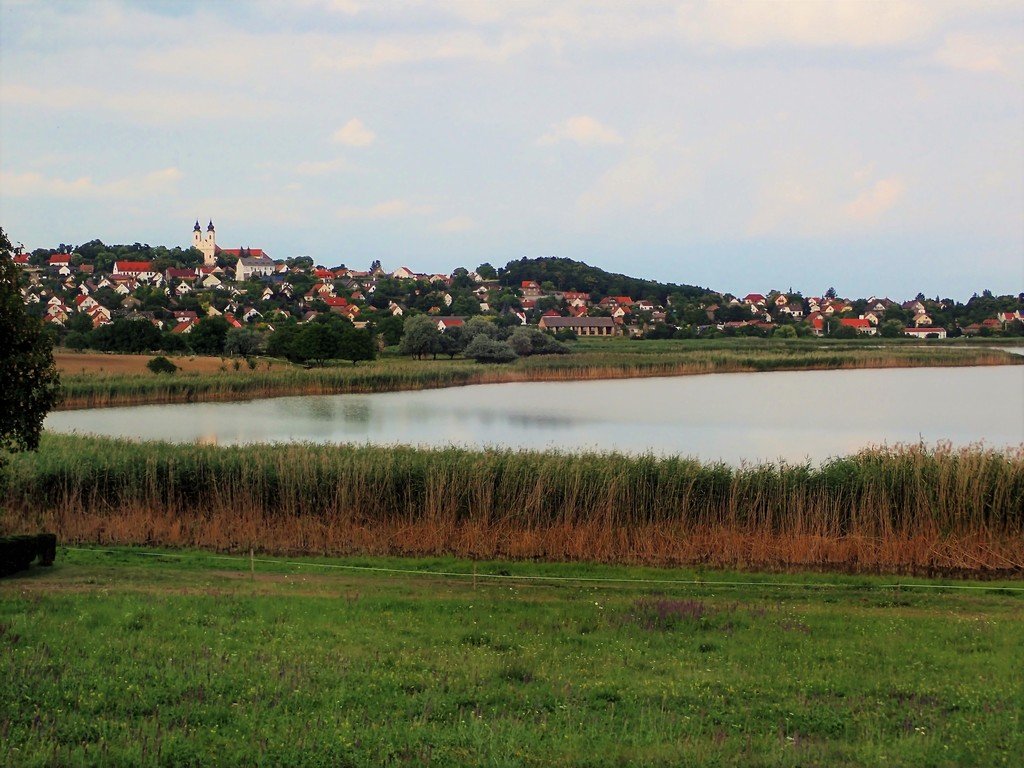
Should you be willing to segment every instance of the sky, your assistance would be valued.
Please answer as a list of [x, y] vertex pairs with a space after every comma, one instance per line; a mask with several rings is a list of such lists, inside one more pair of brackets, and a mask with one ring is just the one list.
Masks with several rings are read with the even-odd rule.
[[366, 268], [374, 259], [428, 273], [538, 256], [564, 256], [622, 273], [738, 293], [791, 289], [818, 296], [832, 285], [845, 296], [947, 296], [963, 300], [985, 288], [999, 294], [1024, 292], [1024, 2], [842, 1], [825, 2], [663, 2], [659, 0], [435, 0], [291, 0], [287, 2], [0, 2], [0, 223], [13, 241], [31, 248], [87, 242], [190, 245], [193, 222], [214, 220], [220, 246], [263, 248], [276, 258], [307, 255], [322, 265]]

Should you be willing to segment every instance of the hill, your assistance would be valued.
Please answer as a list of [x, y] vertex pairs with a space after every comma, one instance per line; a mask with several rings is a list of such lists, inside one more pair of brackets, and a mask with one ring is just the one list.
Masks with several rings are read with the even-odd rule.
[[499, 278], [504, 285], [519, 286], [522, 281], [532, 280], [540, 283], [549, 282], [561, 290], [590, 292], [595, 300], [608, 295], [625, 295], [635, 299], [646, 298], [656, 299], [660, 303], [664, 303], [669, 295], [678, 294], [688, 298], [694, 298], [711, 293], [710, 289], [685, 284], [663, 283], [610, 272], [571, 259], [555, 257], [525, 258], [511, 261], [499, 272]]

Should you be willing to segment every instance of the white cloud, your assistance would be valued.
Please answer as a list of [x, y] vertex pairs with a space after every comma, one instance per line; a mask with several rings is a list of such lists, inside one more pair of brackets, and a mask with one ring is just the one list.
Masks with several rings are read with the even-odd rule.
[[349, 165], [348, 161], [344, 158], [335, 158], [322, 161], [308, 161], [302, 162], [295, 166], [295, 171], [301, 175], [308, 176], [316, 176], [334, 173], [348, 169]]
[[422, 215], [433, 211], [432, 206], [415, 204], [403, 199], [394, 199], [366, 206], [354, 206], [348, 205], [340, 207], [337, 211], [338, 217], [342, 219], [365, 219], [369, 220], [380, 219], [401, 218], [409, 216]]
[[850, 220], [857, 222], [873, 222], [895, 206], [902, 196], [905, 190], [905, 185], [902, 180], [896, 177], [878, 180], [868, 189], [864, 190], [842, 208], [843, 214]]
[[437, 231], [448, 233], [457, 233], [467, 231], [475, 227], [475, 222], [471, 217], [464, 215], [458, 215], [440, 223], [437, 227]]
[[756, 236], [820, 237], [856, 233], [879, 226], [883, 220], [904, 198], [906, 187], [904, 180], [898, 176], [879, 178], [869, 168], [848, 172], [818, 168], [813, 171], [790, 170], [763, 184], [747, 224], [747, 235]]
[[537, 143], [541, 145], [551, 145], [563, 141], [570, 141], [582, 146], [596, 146], [621, 144], [624, 139], [613, 129], [604, 125], [594, 118], [586, 115], [577, 115], [553, 126], [549, 132], [538, 139]]
[[365, 147], [374, 143], [376, 136], [359, 118], [352, 118], [341, 128], [333, 134], [334, 141], [348, 146], [357, 147]]
[[714, 2], [684, 5], [678, 12], [678, 27], [684, 37], [694, 43], [739, 49], [784, 46], [819, 48], [830, 47], [864, 48], [894, 46], [925, 37], [938, 21], [938, 4], [892, 0], [884, 2], [866, 2], [862, 0], [833, 0], [814, 2], [752, 2], [744, 0], [718, 0]]
[[984, 39], [976, 36], [962, 35], [948, 35], [934, 57], [936, 62], [952, 69], [976, 73], [1017, 74], [1018, 78], [1024, 68], [1024, 43], [1015, 38], [999, 39], [991, 37]]
[[504, 36], [496, 42], [490, 42], [476, 32], [457, 31], [448, 33], [423, 35], [397, 34], [378, 38], [371, 43], [353, 44], [345, 47], [353, 52], [338, 56], [319, 56], [314, 63], [320, 68], [346, 71], [381, 68], [433, 61], [457, 61], [502, 62], [525, 51], [537, 42], [535, 36], [517, 34]]
[[176, 167], [168, 167], [139, 177], [119, 179], [107, 182], [97, 182], [87, 176], [71, 179], [48, 177], [36, 172], [16, 172], [0, 171], [0, 189], [4, 196], [96, 199], [123, 198], [163, 194], [173, 191], [183, 174]]

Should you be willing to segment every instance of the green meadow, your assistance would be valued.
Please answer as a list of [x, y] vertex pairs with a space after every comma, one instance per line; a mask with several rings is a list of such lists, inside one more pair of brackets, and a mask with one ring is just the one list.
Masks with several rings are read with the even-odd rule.
[[14, 766], [73, 765], [574, 766], [861, 766], [1012, 766], [1024, 751], [1024, 583], [948, 581], [829, 575], [763, 575], [571, 564], [479, 562], [449, 559], [252, 559], [185, 551], [71, 549], [59, 551], [56, 565], [0, 580], [0, 764]]

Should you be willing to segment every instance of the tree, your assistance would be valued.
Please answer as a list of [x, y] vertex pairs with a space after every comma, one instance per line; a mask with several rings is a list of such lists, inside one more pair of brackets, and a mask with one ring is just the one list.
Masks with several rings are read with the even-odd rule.
[[226, 334], [224, 347], [225, 353], [231, 356], [238, 356], [247, 357], [262, 353], [264, 346], [264, 341], [261, 335], [249, 328], [232, 328]]
[[494, 340], [478, 334], [465, 349], [464, 356], [481, 363], [507, 363], [517, 359], [517, 354], [508, 342]]
[[466, 340], [463, 326], [452, 326], [439, 335], [439, 351], [443, 354], [447, 354], [451, 360], [455, 355], [463, 351], [466, 346]]
[[219, 355], [223, 353], [227, 334], [231, 326], [223, 317], [210, 317], [199, 321], [190, 332], [188, 343], [193, 351], [200, 354]]
[[489, 263], [485, 262], [477, 267], [476, 272], [480, 277], [486, 280], [493, 280], [498, 278], [497, 270]]
[[19, 271], [13, 261], [13, 248], [5, 232], [0, 227], [0, 338], [3, 342], [0, 346], [0, 451], [34, 450], [38, 447], [43, 421], [46, 415], [57, 403], [60, 395], [60, 383], [52, 352], [52, 343], [39, 320], [27, 315], [19, 288]]
[[790, 325], [784, 325], [775, 329], [773, 336], [776, 338], [784, 338], [788, 339], [797, 337], [796, 329]]
[[435, 355], [439, 350], [439, 338], [440, 334], [436, 325], [432, 318], [422, 315], [407, 318], [404, 325], [404, 333], [400, 347], [401, 354], [414, 355], [420, 360], [426, 353]]
[[879, 329], [879, 336], [886, 338], [898, 338], [904, 335], [904, 324], [897, 320], [886, 320], [881, 325]]

